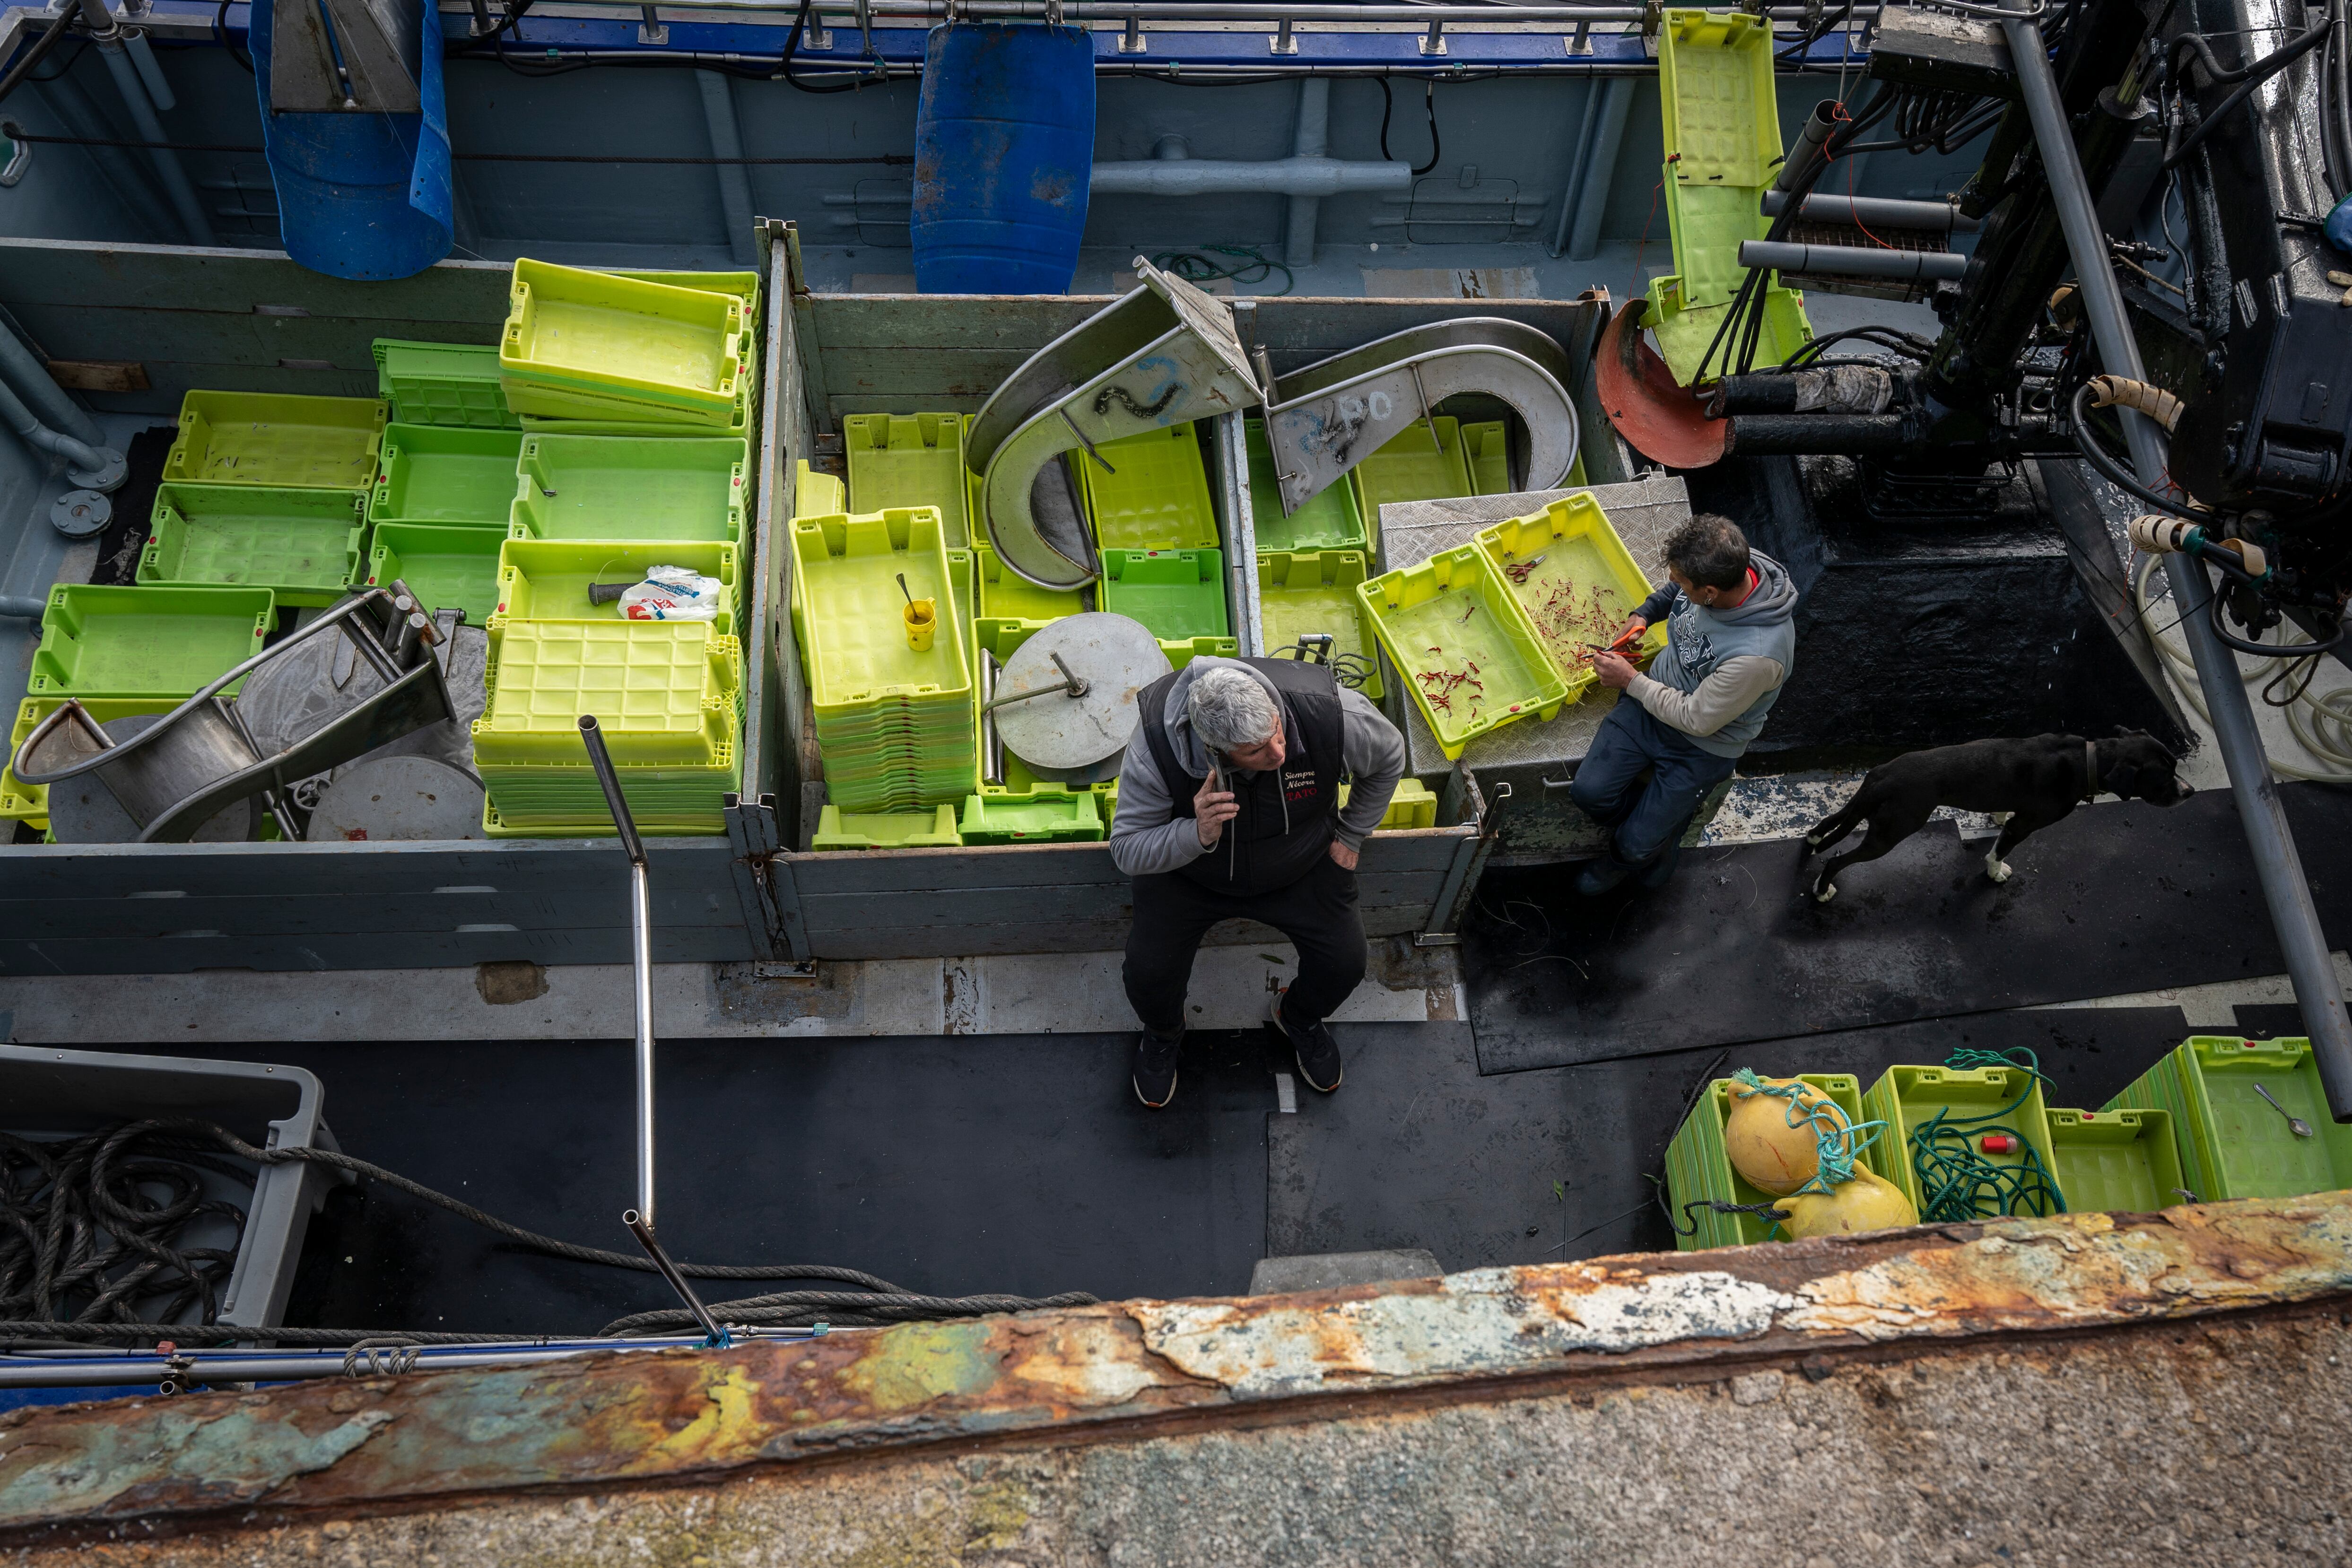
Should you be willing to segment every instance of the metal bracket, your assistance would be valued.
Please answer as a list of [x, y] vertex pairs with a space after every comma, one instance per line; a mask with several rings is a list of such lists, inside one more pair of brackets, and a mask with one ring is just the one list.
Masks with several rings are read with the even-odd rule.
[[1148, 50], [1148, 42], [1142, 30], [1139, 15], [1131, 14], [1126, 18], [1126, 25], [1118, 47], [1118, 52], [1123, 55], [1141, 54]]
[[669, 40], [669, 27], [659, 18], [656, 5], [646, 5], [641, 6], [641, 22], [636, 36], [639, 44], [649, 46], [666, 45]]
[[802, 47], [821, 51], [830, 51], [834, 46], [833, 32], [825, 26], [822, 10], [812, 5], [808, 26], [803, 29]]
[[1443, 57], [1448, 53], [1447, 44], [1443, 33], [1443, 18], [1432, 18], [1426, 32], [1419, 41], [1419, 53], [1424, 57]]
[[1590, 56], [1594, 52], [1591, 38], [1591, 23], [1589, 17], [1579, 20], [1575, 32], [1568, 40], [1567, 52], [1572, 56]]
[[1269, 41], [1269, 53], [1280, 56], [1296, 56], [1299, 52], [1294, 33], [1294, 19], [1286, 15], [1279, 20], [1277, 32]]

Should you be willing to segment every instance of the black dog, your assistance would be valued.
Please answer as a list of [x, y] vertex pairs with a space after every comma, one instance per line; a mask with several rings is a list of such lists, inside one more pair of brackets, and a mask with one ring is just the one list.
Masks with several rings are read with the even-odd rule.
[[1813, 880], [1811, 897], [1824, 903], [1835, 895], [1835, 877], [1851, 864], [1878, 858], [1926, 825], [1937, 806], [2010, 815], [1986, 860], [1987, 876], [1999, 883], [2012, 874], [2004, 858], [2029, 834], [2063, 819], [2079, 805], [2104, 792], [2168, 808], [2194, 792], [2176, 778], [2177, 757], [2146, 732], [2118, 730], [2116, 738], [2089, 742], [2074, 735], [2048, 734], [2024, 739], [1994, 739], [1910, 752], [1872, 769], [1853, 798], [1806, 837], [1808, 854], [1837, 843], [1866, 817], [1869, 828], [1862, 846], [1824, 864]]

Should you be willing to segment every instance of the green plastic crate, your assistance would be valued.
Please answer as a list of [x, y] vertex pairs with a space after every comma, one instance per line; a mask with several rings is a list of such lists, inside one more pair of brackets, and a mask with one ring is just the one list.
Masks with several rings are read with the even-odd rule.
[[[991, 800], [1002, 798], [1024, 799], [1042, 789], [1050, 794], [1066, 792], [1068, 787], [1083, 788], [1103, 798], [1102, 817], [1107, 824], [1111, 818], [1110, 803], [1116, 797], [1117, 779], [1087, 786], [1066, 786], [1034, 776], [1018, 757], [1006, 752], [1004, 779], [992, 784], [982, 777], [971, 788]], [[982, 649], [994, 655], [1000, 664], [1007, 662], [1027, 638], [1052, 623], [1048, 620], [991, 617], [983, 616], [974, 626], [974, 660]], [[1181, 668], [1196, 657], [1238, 657], [1238, 641], [1230, 637], [1203, 637], [1182, 641], [1161, 641], [1159, 646], [1173, 668]], [[975, 722], [980, 698], [976, 689], [972, 703]], [[984, 768], [986, 761], [984, 754], [979, 763]]]
[[517, 428], [519, 417], [508, 407], [499, 384], [497, 346], [376, 339], [372, 348], [378, 369], [378, 397], [390, 405], [392, 420], [407, 424], [494, 428]]
[[[1721, 1078], [1711, 1080], [1669, 1144], [1666, 1162], [1669, 1201], [1680, 1250], [1759, 1244], [1775, 1238], [1771, 1223], [1757, 1214], [1722, 1214], [1705, 1207], [1685, 1212], [1685, 1205], [1704, 1200], [1741, 1204], [1762, 1204], [1774, 1198], [1742, 1179], [1729, 1163], [1723, 1138], [1737, 1079]], [[1845, 1074], [1798, 1074], [1798, 1079], [1843, 1111], [1851, 1127], [1859, 1127], [1867, 1120], [1859, 1079]], [[1862, 1149], [1859, 1163], [1884, 1175], [1879, 1159], [1884, 1142]], [[1696, 1225], [1696, 1234], [1680, 1234], [1686, 1225]]]
[[1065, 790], [1039, 787], [1021, 798], [977, 794], [966, 798], [959, 832], [963, 844], [984, 846], [1026, 843], [1099, 841], [1108, 832], [1095, 792], [1087, 789]]
[[429, 609], [454, 607], [463, 609], [467, 625], [485, 626], [497, 605], [499, 552], [506, 542], [505, 531], [459, 524], [385, 522], [373, 529], [365, 582], [368, 586], [389, 586], [395, 579], [404, 583], [420, 604]]
[[[17, 750], [38, 724], [68, 699], [63, 695], [45, 698], [27, 698], [21, 701], [5, 755], [0, 755], [0, 821], [31, 823], [37, 830], [47, 830], [47, 785], [24, 785], [8, 768]], [[142, 715], [160, 715], [172, 711], [187, 699], [184, 696], [133, 698], [81, 698], [84, 709], [100, 726], [121, 718]]]
[[2071, 1212], [2153, 1212], [2180, 1203], [2186, 1184], [2169, 1113], [2153, 1109], [2100, 1111], [2051, 1107], [2047, 1115], [2057, 1175]]
[[[1552, 502], [1541, 511], [1490, 526], [1474, 534], [1474, 543], [1486, 555], [1536, 630], [1549, 659], [1575, 701], [1598, 681], [1595, 672], [1580, 657], [1588, 644], [1611, 644], [1651, 591], [1650, 584], [1590, 492], [1580, 492]], [[1662, 619], [1644, 633], [1637, 658], [1652, 656], [1665, 644], [1667, 627]]]
[[199, 584], [239, 585], [271, 589], [279, 605], [312, 606], [331, 604], [345, 593], [364, 566], [365, 490], [167, 483], [159, 486], [151, 521], [151, 535], [136, 574], [140, 584]]
[[[614, 837], [611, 814], [583, 750], [578, 762], [529, 765], [483, 765], [478, 768], [487, 789], [483, 822], [485, 836], [493, 838]], [[672, 768], [616, 765], [615, 772], [639, 832], [651, 836], [717, 836], [724, 833], [724, 795], [740, 789], [740, 757], [730, 743], [709, 768]]]
[[969, 548], [972, 536], [967, 516], [968, 489], [963, 458], [961, 416], [952, 414], [848, 415], [842, 421], [847, 468], [848, 512], [870, 513], [896, 508], [932, 507], [940, 510], [950, 549]]
[[1044, 588], [1027, 581], [1004, 564], [984, 540], [972, 546], [978, 585], [978, 611], [981, 617], [1040, 621], [1048, 621], [1080, 613], [1087, 608], [1085, 590], [1058, 591]]
[[[2235, 1037], [2192, 1037], [2167, 1055], [2103, 1109], [2161, 1109], [2171, 1115], [2186, 1188], [2207, 1201], [2257, 1197], [2283, 1197], [2352, 1187], [2352, 1128], [2333, 1121], [2307, 1038], [2254, 1040]], [[2315, 1131], [2313, 1139], [2296, 1139], [2282, 1115], [2254, 1092], [2257, 1082]]]
[[1359, 585], [1356, 594], [1370, 614], [1376, 637], [1423, 712], [1447, 759], [1457, 759], [1470, 739], [1527, 718], [1551, 719], [1568, 700], [1565, 684], [1544, 654], [1537, 633], [1495, 566], [1474, 544], [1439, 552], [1415, 567], [1391, 572]]
[[674, 287], [730, 295], [743, 302], [745, 327], [756, 328], [760, 318], [761, 276], [753, 271], [639, 270], [613, 269], [615, 276]]
[[1222, 550], [1213, 549], [1139, 551], [1107, 550], [1103, 552], [1102, 608], [1140, 622], [1160, 640], [1186, 641], [1198, 637], [1225, 637], [1229, 629]]
[[1474, 494], [1493, 495], [1512, 493], [1515, 488], [1511, 481], [1507, 422], [1493, 421], [1461, 426], [1459, 430]]
[[192, 389], [183, 397], [176, 440], [167, 455], [162, 476], [166, 482], [311, 488], [338, 489], [367, 487], [375, 479], [380, 440], [389, 408], [376, 400]]
[[[2000, 1121], [1984, 1126], [2005, 1126], [2021, 1135], [2055, 1183], [2061, 1179], [2051, 1142], [2042, 1084], [2022, 1068], [1957, 1068], [1899, 1065], [1889, 1068], [1864, 1096], [1864, 1111], [1866, 1118], [1884, 1121], [1877, 1153], [1879, 1173], [1900, 1187], [1925, 1221], [1929, 1220], [1914, 1162], [1913, 1135], [1940, 1110], [1948, 1110], [1953, 1121], [1976, 1117], [1999, 1110], [2023, 1094], [2023, 1100]], [[1967, 1128], [1970, 1146], [1991, 1164], [2013, 1170], [2024, 1164], [2022, 1153], [1994, 1154], [1983, 1152], [1979, 1131]]]
[[665, 437], [697, 437], [748, 438], [751, 433], [751, 399], [748, 384], [724, 416], [685, 416], [674, 411], [584, 394], [544, 391], [530, 399], [533, 406], [518, 416], [526, 433], [585, 436]]
[[836, 805], [823, 806], [819, 825], [811, 844], [816, 851], [961, 846], [956, 806], [942, 804], [929, 812], [844, 815]]
[[572, 416], [584, 398], [601, 405], [632, 405], [648, 420], [719, 423], [730, 417], [754, 369], [743, 300], [732, 296], [525, 259], [514, 264], [509, 312], [499, 345], [500, 374], [508, 403], [517, 413]]
[[1360, 689], [1369, 698], [1379, 699], [1384, 692], [1380, 657], [1368, 609], [1354, 590], [1368, 578], [1369, 562], [1361, 551], [1270, 552], [1261, 549], [1257, 563], [1264, 645], [1270, 654], [1281, 657], [1305, 635], [1330, 635], [1334, 639], [1331, 655], [1355, 654], [1369, 670]]
[[504, 620], [621, 622], [624, 618], [619, 602], [592, 603], [588, 591], [591, 584], [634, 584], [643, 579], [647, 569], [659, 564], [687, 568], [722, 583], [716, 628], [723, 632], [736, 629], [738, 547], [730, 543], [679, 542], [636, 542], [506, 539], [498, 556], [497, 594], [492, 613]]
[[473, 726], [475, 754], [479, 764], [583, 762], [577, 721], [583, 712], [597, 717], [614, 763], [672, 767], [718, 765], [722, 751], [732, 746], [740, 721], [735, 698], [742, 681], [740, 642], [701, 622], [510, 622], [490, 629], [488, 708]]
[[511, 536], [580, 541], [686, 541], [740, 542], [742, 537], [748, 459], [746, 443], [731, 437], [606, 437], [526, 433], [520, 450], [510, 513]]
[[1283, 514], [1277, 472], [1262, 420], [1245, 421], [1245, 441], [1251, 489], [1253, 525], [1259, 552], [1353, 551], [1370, 552], [1368, 536], [1353, 483], [1345, 478], [1322, 490], [1288, 516]]
[[183, 699], [260, 650], [275, 624], [275, 596], [266, 588], [60, 584], [50, 589], [41, 624], [41, 640], [33, 656], [27, 695], [34, 698], [148, 697]]
[[1416, 422], [1362, 460], [1348, 474], [1349, 482], [1355, 486], [1357, 507], [1368, 528], [1378, 531], [1381, 506], [1391, 503], [1465, 497], [1474, 494], [1455, 417], [1441, 415], [1433, 420]]
[[[928, 509], [895, 509], [879, 514], [795, 520], [792, 528], [794, 572], [807, 588], [803, 609], [809, 633], [803, 649], [817, 717], [852, 716], [899, 699], [933, 699], [960, 705], [970, 703], [972, 682], [962, 634], [947, 607], [955, 604], [940, 515]], [[901, 610], [908, 595], [943, 602], [930, 648], [918, 652], [909, 646]]]
[[1220, 540], [1200, 444], [1192, 424], [1184, 424], [1097, 444], [1100, 461], [1082, 449], [1070, 456], [1080, 476], [1086, 509], [1101, 549], [1145, 550], [1216, 547]]
[[396, 424], [385, 427], [375, 483], [370, 493], [368, 515], [371, 522], [402, 521], [468, 524], [494, 528], [502, 534], [508, 525], [516, 490], [517, 462], [523, 438], [520, 430]]
[[[1405, 830], [1433, 827], [1436, 824], [1438, 797], [1416, 779], [1407, 777], [1399, 779], [1377, 831]], [[1343, 781], [1339, 786], [1339, 805], [1344, 812], [1351, 795], [1351, 784]]]
[[846, 488], [841, 478], [814, 469], [806, 459], [796, 460], [793, 508], [793, 517], [814, 517], [845, 513], [849, 510]]
[[[1740, 242], [1763, 237], [1770, 223], [1760, 215], [1760, 192], [1774, 178], [1783, 148], [1779, 127], [1770, 21], [1747, 13], [1678, 9], [1663, 13], [1658, 65], [1665, 161], [1662, 175], [1675, 262], [1675, 273], [1650, 280], [1646, 322], [1657, 334], [1663, 357], [1680, 383], [1690, 384], [1748, 270], [1737, 262]], [[1764, 325], [1758, 345], [1757, 368], [1780, 363], [1811, 337], [1798, 295], [1769, 279]], [[1709, 374], [1725, 370], [1720, 349]]]

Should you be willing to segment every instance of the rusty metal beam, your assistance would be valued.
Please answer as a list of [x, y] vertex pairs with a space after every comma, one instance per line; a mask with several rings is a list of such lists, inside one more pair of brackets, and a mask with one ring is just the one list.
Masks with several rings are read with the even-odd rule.
[[1693, 1254], [1638, 1255], [1277, 1298], [1150, 1301], [842, 1334], [814, 1342], [593, 1359], [563, 1364], [142, 1401], [0, 1415], [0, 1542], [20, 1546], [427, 1508], [467, 1497], [714, 1481], [756, 1469], [943, 1443], [1130, 1441], [1156, 1431], [1359, 1416], [1390, 1408], [1518, 1398], [1588, 1381], [1677, 1382], [1751, 1363], [2133, 1330], [2147, 1324], [2352, 1296], [2352, 1192], [2129, 1214], [1996, 1222]]

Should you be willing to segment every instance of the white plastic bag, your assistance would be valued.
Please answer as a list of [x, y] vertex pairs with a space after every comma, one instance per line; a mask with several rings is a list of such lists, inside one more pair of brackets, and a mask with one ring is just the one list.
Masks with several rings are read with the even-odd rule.
[[619, 602], [622, 617], [634, 620], [716, 621], [723, 585], [719, 579], [700, 574], [688, 568], [656, 564], [646, 570], [645, 580], [624, 590]]

